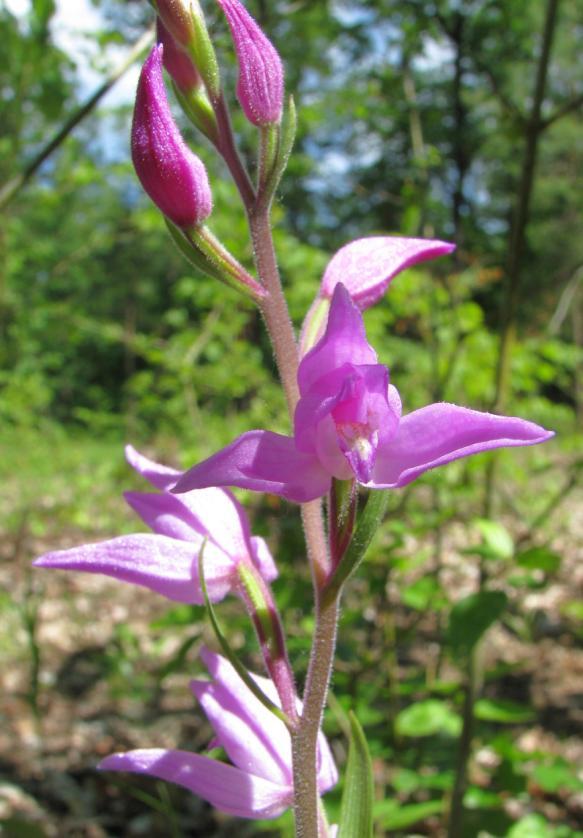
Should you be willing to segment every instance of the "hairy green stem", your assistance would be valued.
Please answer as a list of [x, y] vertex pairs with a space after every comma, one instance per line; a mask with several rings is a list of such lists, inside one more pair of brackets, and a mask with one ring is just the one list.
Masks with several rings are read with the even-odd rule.
[[219, 140], [217, 148], [227, 165], [238, 189], [248, 214], [255, 202], [255, 191], [246, 169], [242, 161], [235, 143], [228, 109], [222, 94], [212, 103], [215, 114], [219, 131]]
[[296, 838], [326, 838], [322, 823], [318, 816], [319, 798], [317, 783], [317, 740], [322, 720], [333, 664], [338, 620], [340, 595], [334, 600], [326, 603], [317, 601], [316, 623], [304, 695], [304, 703], [300, 723], [292, 738], [292, 750], [294, 785], [294, 808], [296, 823]]
[[[304, 697], [304, 708], [298, 725], [292, 737], [294, 788], [294, 808], [296, 820], [296, 835], [300, 838], [324, 838], [327, 829], [320, 815], [320, 801], [317, 783], [317, 739], [321, 724], [333, 663], [338, 617], [338, 597], [325, 605], [319, 601], [319, 593], [330, 570], [330, 561], [323, 517], [321, 500], [302, 505], [302, 515], [305, 538], [316, 597], [316, 620]], [[299, 397], [297, 374], [299, 361], [297, 345], [286, 302], [281, 285], [274, 249], [268, 207], [249, 212], [249, 217], [258, 274], [268, 293], [260, 305], [271, 340], [290, 415], [292, 420]]]
[[[317, 742], [333, 663], [338, 617], [339, 591], [336, 598], [324, 604], [320, 602], [319, 593], [328, 577], [331, 567], [321, 501], [315, 500], [302, 506], [303, 527], [316, 600], [316, 620], [304, 697], [304, 709], [292, 737], [294, 789], [294, 806], [297, 838], [325, 838], [328, 831], [322, 810], [317, 783]], [[232, 174], [246, 210], [252, 239], [257, 274], [267, 293], [259, 304], [271, 341], [290, 416], [292, 422], [299, 397], [297, 378], [299, 354], [295, 336], [282, 286], [273, 243], [269, 205], [257, 200], [255, 191], [237, 150], [226, 105], [222, 97], [213, 103], [221, 137], [220, 151]]]

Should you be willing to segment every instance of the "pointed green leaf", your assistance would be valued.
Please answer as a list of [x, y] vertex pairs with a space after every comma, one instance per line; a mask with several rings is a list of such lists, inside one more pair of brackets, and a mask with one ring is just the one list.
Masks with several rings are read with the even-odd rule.
[[336, 597], [341, 587], [349, 576], [353, 573], [362, 560], [383, 518], [388, 500], [388, 492], [380, 490], [375, 490], [370, 492], [364, 508], [357, 515], [357, 522], [355, 531], [350, 543], [337, 567], [323, 592], [323, 600], [328, 601]]
[[452, 710], [446, 702], [436, 699], [428, 699], [413, 704], [401, 711], [396, 717], [396, 730], [401, 736], [410, 737], [421, 737], [433, 735], [440, 733], [456, 737], [460, 733], [462, 724], [460, 716]]
[[529, 707], [507, 700], [497, 700], [484, 698], [477, 701], [474, 707], [474, 713], [475, 717], [483, 721], [488, 721], [512, 724], [518, 724], [531, 722], [534, 718], [534, 713]]
[[372, 838], [373, 832], [373, 783], [372, 764], [364, 732], [354, 714], [350, 712], [349, 716], [350, 720], [351, 733], [348, 758], [345, 777], [339, 826], [339, 838]]
[[290, 721], [286, 713], [266, 696], [244, 667], [231, 647], [219, 624], [212, 604], [209, 598], [204, 572], [204, 552], [206, 544], [205, 538], [199, 553], [198, 560], [199, 575], [204, 602], [213, 630], [224, 654], [246, 685], [261, 703], [289, 727]]
[[[273, 133], [269, 138], [269, 143], [266, 148], [267, 156], [270, 160], [269, 164], [263, 167], [265, 174], [260, 185], [260, 193], [257, 201], [265, 205], [270, 203], [276, 191], [286, 169], [295, 139], [297, 127], [297, 114], [293, 97], [290, 96], [281, 126], [277, 126], [277, 134]], [[277, 136], [277, 145], [272, 141]], [[271, 151], [268, 150], [271, 145]]]
[[486, 630], [500, 617], [506, 606], [507, 598], [502, 591], [482, 591], [470, 595], [457, 602], [451, 610], [447, 632], [447, 640], [453, 655], [457, 657], [463, 657], [469, 655]]

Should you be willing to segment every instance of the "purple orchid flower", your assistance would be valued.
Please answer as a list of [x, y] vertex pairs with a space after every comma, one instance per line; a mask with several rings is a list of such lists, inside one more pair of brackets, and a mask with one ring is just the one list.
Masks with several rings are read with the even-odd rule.
[[240, 562], [253, 563], [267, 582], [277, 577], [277, 571], [268, 547], [261, 537], [253, 537], [243, 508], [230, 492], [223, 489], [208, 489], [178, 497], [168, 491], [181, 473], [156, 463], [127, 446], [126, 457], [132, 467], [158, 489], [159, 493], [128, 492], [124, 496], [129, 505], [153, 531], [118, 537], [107, 541], [48, 553], [34, 562], [35, 566], [40, 567], [101, 573], [123, 581], [143, 586], [172, 600], [183, 603], [203, 604], [203, 599], [198, 572], [198, 556], [205, 540], [205, 575], [210, 599], [218, 602], [238, 585], [237, 567]]
[[389, 382], [389, 370], [377, 363], [377, 355], [367, 341], [361, 313], [342, 284], [338, 282], [334, 289], [325, 334], [300, 362], [298, 377], [300, 399], [295, 412], [293, 438], [258, 429], [245, 433], [224, 449], [185, 473], [173, 490], [178, 493], [210, 486], [234, 486], [276, 494], [295, 502], [304, 503], [324, 495], [330, 488], [332, 478], [357, 481], [368, 488], [386, 489], [403, 487], [428, 470], [466, 456], [496, 448], [537, 444], [551, 438], [555, 434], [531, 422], [518, 418], [493, 415], [446, 403], [432, 404], [402, 417], [399, 393]]
[[[212, 677], [211, 681], [194, 681], [191, 686], [215, 732], [213, 744], [224, 749], [232, 764], [221, 762], [210, 757], [179, 750], [145, 749], [109, 756], [98, 765], [101, 770], [122, 771], [145, 774], [183, 786], [223, 812], [244, 818], [276, 818], [293, 804], [293, 787], [291, 741], [287, 727], [257, 699], [226, 659], [203, 648], [201, 656]], [[326, 739], [320, 731], [318, 746], [318, 784], [321, 795], [333, 787], [339, 777]], [[279, 705], [279, 701], [273, 682], [253, 674], [254, 679], [266, 695]]]

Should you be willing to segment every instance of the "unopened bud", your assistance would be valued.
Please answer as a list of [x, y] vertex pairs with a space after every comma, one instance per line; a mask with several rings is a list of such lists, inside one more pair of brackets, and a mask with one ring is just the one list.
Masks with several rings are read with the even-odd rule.
[[203, 80], [211, 98], [215, 101], [220, 94], [220, 81], [218, 64], [212, 43], [207, 30], [203, 13], [198, 0], [154, 0], [154, 5], [163, 24], [173, 38], [189, 53], [196, 68]]
[[239, 75], [237, 87], [237, 96], [245, 114], [249, 121], [255, 125], [262, 126], [280, 122], [283, 108], [284, 82], [284, 72], [280, 57], [273, 45], [239, 0], [217, 0], [225, 15], [231, 31], [239, 65]]
[[193, 39], [195, 34], [195, 30], [192, 13], [192, 5], [190, 0], [155, 0], [154, 4], [161, 19], [165, 27], [172, 36], [181, 44], [187, 46]]
[[131, 136], [132, 159], [139, 178], [145, 190], [156, 205], [176, 226], [185, 229], [198, 225], [208, 217], [212, 209], [212, 198], [206, 170], [203, 164], [185, 143], [171, 115], [163, 80], [162, 67], [163, 46], [155, 45], [143, 66], [138, 85]]
[[202, 84], [202, 80], [196, 68], [188, 54], [182, 48], [164, 25], [162, 21], [158, 16], [157, 23], [157, 42], [163, 46], [163, 61], [164, 67], [181, 92], [186, 93], [199, 88]]

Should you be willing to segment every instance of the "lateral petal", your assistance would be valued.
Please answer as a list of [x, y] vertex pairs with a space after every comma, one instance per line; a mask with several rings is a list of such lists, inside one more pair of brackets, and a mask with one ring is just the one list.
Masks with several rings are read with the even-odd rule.
[[278, 575], [277, 567], [268, 545], [266, 541], [260, 536], [254, 536], [251, 538], [252, 552], [252, 558], [264, 579], [269, 582], [273, 581]]
[[[212, 487], [207, 489], [182, 495], [172, 507], [168, 501], [168, 511], [165, 515], [164, 526], [179, 526], [175, 520], [171, 525], [166, 516], [171, 514], [180, 519], [201, 535], [205, 535], [219, 546], [227, 553], [234, 556], [245, 555], [249, 553], [251, 533], [247, 517], [242, 506], [229, 491]], [[160, 465], [137, 452], [132, 446], [128, 445], [125, 450], [127, 462], [155, 487], [163, 491], [169, 490], [181, 475], [180, 471]], [[126, 498], [143, 520], [151, 527], [150, 520], [143, 516], [149, 512], [144, 505], [164, 507], [164, 502], [146, 501], [145, 496], [129, 492]]]
[[125, 450], [126, 460], [131, 467], [147, 480], [156, 488], [163, 491], [168, 489], [173, 485], [180, 474], [178, 470], [161, 465], [139, 453], [132, 445], [126, 445]]
[[320, 465], [315, 456], [297, 451], [293, 438], [267, 431], [255, 430], [243, 434], [228, 446], [186, 472], [171, 491], [180, 493], [209, 486], [234, 486], [278, 495], [295, 502], [303, 503], [321, 496], [327, 492], [331, 478]]
[[436, 240], [384, 236], [363, 238], [349, 243], [341, 248], [332, 258], [325, 270], [320, 289], [320, 294], [325, 297], [331, 297], [337, 284], [343, 283], [359, 309], [364, 310], [378, 301], [384, 294], [392, 278], [408, 267], [433, 258], [450, 253], [455, 249], [455, 245]]
[[379, 449], [372, 480], [366, 485], [372, 488], [393, 488], [405, 486], [425, 471], [460, 458], [496, 448], [532, 445], [549, 440], [555, 434], [534, 423], [519, 418], [502, 416], [477, 411], [446, 403], [435, 403], [402, 417], [396, 436]]
[[[203, 600], [198, 573], [198, 554], [203, 542], [184, 542], [162, 535], [141, 533], [116, 538], [108, 541], [48, 553], [33, 562], [35, 566], [103, 574], [122, 581], [143, 586], [172, 600], [183, 603], [203, 604]], [[225, 553], [211, 543], [207, 543], [205, 550], [205, 576], [211, 600], [219, 601], [232, 589], [233, 562]]]
[[149, 775], [182, 786], [207, 801], [217, 809], [237, 817], [270, 819], [280, 816], [292, 803], [293, 793], [291, 789], [265, 779], [257, 777], [232, 766], [207, 757], [178, 750], [144, 749], [108, 756], [98, 766], [100, 770], [129, 772]]
[[[252, 693], [229, 662], [223, 657], [203, 647], [200, 654], [213, 680], [191, 682], [191, 687], [202, 706], [215, 732], [216, 737], [233, 763], [243, 770], [285, 786], [292, 786], [291, 759], [291, 741], [289, 733], [283, 722], [267, 709]], [[262, 679], [254, 676], [262, 690], [267, 691], [270, 698], [279, 704], [279, 700], [271, 682]]]

